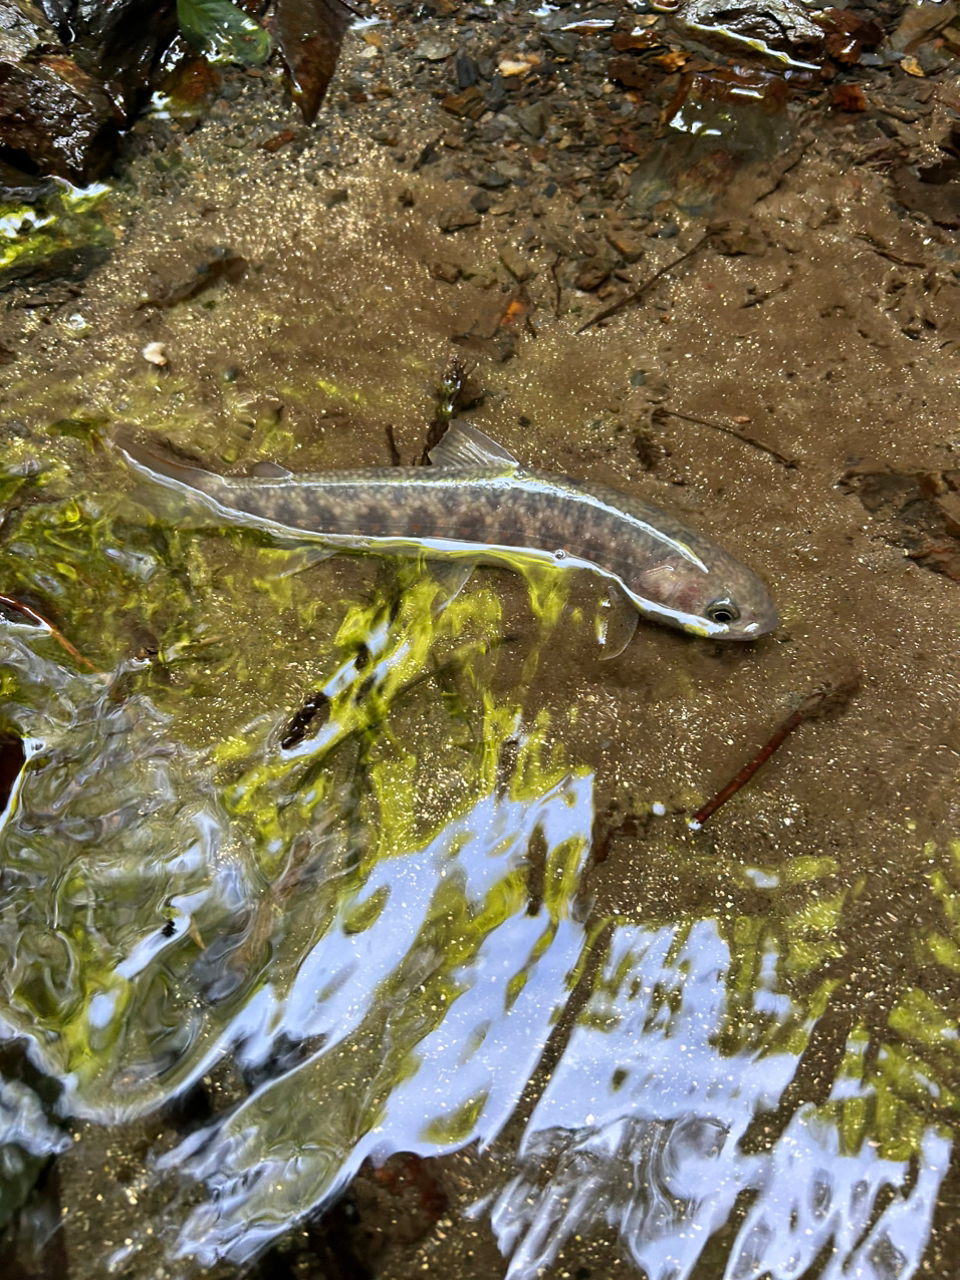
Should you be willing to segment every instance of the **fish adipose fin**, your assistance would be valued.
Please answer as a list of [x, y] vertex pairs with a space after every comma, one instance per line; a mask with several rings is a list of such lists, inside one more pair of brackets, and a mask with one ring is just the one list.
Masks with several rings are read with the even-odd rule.
[[477, 470], [494, 468], [498, 470], [516, 469], [520, 466], [519, 462], [512, 454], [473, 425], [459, 419], [452, 419], [443, 437], [428, 455], [433, 465], [439, 467]]
[[251, 469], [250, 474], [259, 478], [268, 479], [289, 480], [293, 478], [293, 472], [272, 461], [262, 460], [255, 463]]

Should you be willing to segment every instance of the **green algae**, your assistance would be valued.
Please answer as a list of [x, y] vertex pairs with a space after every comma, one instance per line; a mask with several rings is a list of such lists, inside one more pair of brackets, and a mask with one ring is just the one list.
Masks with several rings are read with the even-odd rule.
[[35, 204], [0, 204], [0, 285], [22, 280], [38, 280], [84, 274], [107, 258], [116, 240], [106, 199], [110, 189], [99, 184], [86, 189], [77, 189], [62, 181], [53, 193], [41, 196]]

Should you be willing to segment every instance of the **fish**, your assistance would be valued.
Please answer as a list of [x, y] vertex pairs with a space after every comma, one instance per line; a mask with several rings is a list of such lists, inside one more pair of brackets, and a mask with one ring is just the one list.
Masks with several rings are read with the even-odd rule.
[[753, 641], [778, 626], [777, 608], [757, 574], [714, 543], [656, 506], [614, 489], [524, 467], [516, 457], [472, 424], [455, 418], [429, 456], [432, 466], [396, 467], [294, 474], [277, 467], [265, 475], [224, 476], [163, 456], [122, 432], [113, 441], [132, 467], [151, 480], [198, 497], [220, 521], [267, 529], [280, 536], [305, 535], [333, 548], [516, 565], [519, 557], [567, 570], [584, 569], [604, 580], [613, 606], [626, 606], [634, 629], [639, 617], [715, 640]]

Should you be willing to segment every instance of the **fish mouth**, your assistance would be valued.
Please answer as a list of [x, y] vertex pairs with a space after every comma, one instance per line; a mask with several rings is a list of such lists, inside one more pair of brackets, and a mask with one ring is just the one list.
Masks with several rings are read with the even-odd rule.
[[777, 609], [772, 603], [761, 614], [755, 615], [753, 620], [747, 623], [741, 622], [729, 628], [724, 636], [717, 637], [733, 641], [751, 641], [771, 632], [779, 626], [780, 619]]

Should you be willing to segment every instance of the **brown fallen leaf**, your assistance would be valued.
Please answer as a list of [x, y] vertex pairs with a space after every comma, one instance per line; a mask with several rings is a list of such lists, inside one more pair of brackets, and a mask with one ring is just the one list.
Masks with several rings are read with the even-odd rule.
[[638, 59], [628, 55], [610, 59], [607, 72], [608, 78], [619, 82], [628, 88], [645, 90], [652, 80], [652, 73], [649, 67]]
[[351, 11], [337, 0], [277, 0], [272, 23], [272, 30], [291, 82], [293, 93], [307, 124], [314, 120], [335, 70], [343, 38], [351, 18]]
[[672, 51], [659, 55], [654, 56], [651, 60], [654, 64], [669, 72], [673, 72], [681, 69], [687, 62], [690, 56], [688, 53], [677, 50]]
[[611, 36], [611, 45], [616, 52], [625, 52], [646, 50], [664, 43], [664, 37], [659, 33], [649, 29], [641, 32], [627, 33], [623, 32], [615, 33]]
[[866, 100], [861, 86], [856, 84], [844, 83], [830, 86], [830, 98], [831, 106], [838, 110], [849, 112], [861, 112], [866, 110]]
[[295, 139], [296, 135], [296, 130], [292, 129], [285, 129], [266, 138], [260, 145], [261, 149], [270, 153], [275, 153]]

